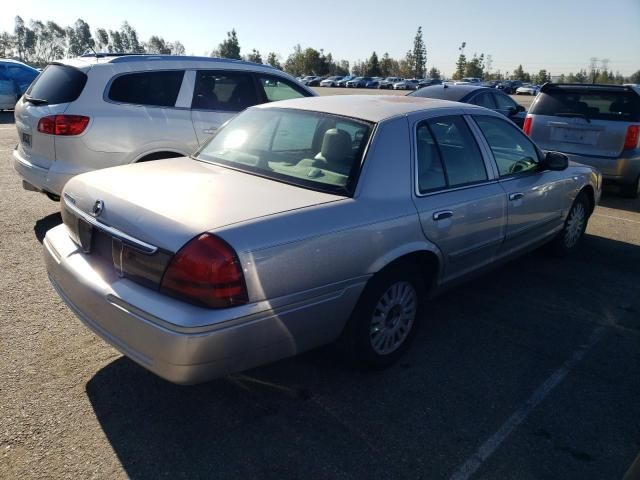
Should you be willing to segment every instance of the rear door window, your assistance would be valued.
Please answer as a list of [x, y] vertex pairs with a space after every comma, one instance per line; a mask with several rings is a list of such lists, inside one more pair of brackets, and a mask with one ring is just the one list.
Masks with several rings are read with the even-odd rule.
[[495, 109], [496, 107], [492, 98], [492, 95], [488, 92], [477, 94], [469, 103], [491, 109]]
[[268, 102], [298, 98], [309, 96], [307, 92], [290, 82], [274, 76], [261, 75], [257, 75], [259, 85], [263, 92], [265, 97]]
[[66, 103], [74, 101], [79, 97], [83, 90], [87, 80], [87, 76], [81, 71], [73, 67], [65, 65], [52, 64], [45, 68], [26, 92], [27, 98], [31, 98], [41, 100], [49, 104], [53, 104]]
[[[488, 177], [483, 158], [480, 150], [465, 120], [460, 116], [448, 116], [429, 120], [420, 124], [417, 132], [418, 170], [419, 184], [421, 193], [427, 190], [449, 187], [454, 187], [486, 181]], [[422, 129], [428, 125], [428, 132]]]
[[531, 108], [530, 113], [538, 115], [566, 117], [580, 117], [589, 119], [623, 121], [640, 121], [640, 96], [634, 92], [620, 89], [619, 91], [586, 87], [581, 88], [557, 86], [548, 88], [539, 96]]
[[506, 111], [510, 109], [516, 109], [517, 105], [511, 98], [506, 95], [497, 93], [492, 93], [493, 96], [497, 105], [497, 109]]
[[258, 99], [257, 92], [251, 74], [242, 72], [232, 72], [210, 71], [205, 70], [197, 72], [192, 105], [192, 109], [205, 110], [212, 110], [234, 112], [239, 112], [251, 106], [261, 103]]
[[115, 78], [112, 83], [109, 90], [108, 98], [114, 102], [163, 107], [174, 107], [180, 90], [184, 74], [184, 70], [174, 70], [172, 71], [163, 71], [143, 72], [127, 74], [122, 75]]

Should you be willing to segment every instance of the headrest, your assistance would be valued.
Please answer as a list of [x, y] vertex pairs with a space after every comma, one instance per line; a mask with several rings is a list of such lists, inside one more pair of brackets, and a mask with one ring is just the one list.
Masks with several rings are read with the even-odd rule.
[[324, 135], [320, 154], [328, 163], [347, 164], [351, 167], [352, 159], [352, 142], [351, 137], [346, 131], [333, 128], [326, 131]]

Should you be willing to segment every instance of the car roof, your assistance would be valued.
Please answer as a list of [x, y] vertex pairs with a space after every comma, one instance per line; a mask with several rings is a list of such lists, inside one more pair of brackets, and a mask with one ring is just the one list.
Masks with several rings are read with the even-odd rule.
[[30, 68], [34, 68], [20, 61], [12, 59], [0, 58], [0, 63], [11, 63], [19, 65], [26, 66]]
[[420, 111], [444, 108], [458, 108], [487, 110], [479, 107], [442, 100], [407, 96], [383, 95], [329, 95], [323, 96], [300, 98], [259, 105], [251, 108], [267, 109], [272, 108], [288, 108], [325, 113], [361, 119], [367, 121], [377, 123], [387, 119]]
[[491, 91], [495, 91], [493, 89], [479, 85], [434, 85], [422, 88], [411, 94], [413, 96], [418, 97], [422, 96], [425, 98], [434, 98], [452, 101], [459, 101], [471, 93], [484, 90]]

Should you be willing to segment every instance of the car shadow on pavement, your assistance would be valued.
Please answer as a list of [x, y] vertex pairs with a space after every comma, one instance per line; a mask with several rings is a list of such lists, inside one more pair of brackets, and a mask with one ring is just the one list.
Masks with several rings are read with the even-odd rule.
[[0, 124], [12, 124], [15, 122], [14, 117], [14, 112], [12, 111], [0, 111]]
[[[615, 323], [640, 333], [640, 301], [631, 289], [621, 289], [621, 285], [638, 284], [639, 274], [628, 265], [640, 265], [640, 247], [587, 234], [582, 249], [570, 258], [558, 260], [539, 250], [447, 292], [430, 305], [428, 318], [402, 361], [385, 371], [365, 372], [348, 367], [327, 347], [201, 385], [188, 387], [171, 385], [123, 357], [103, 367], [88, 382], [85, 389], [97, 418], [129, 478], [153, 478], [448, 478], [453, 468], [471, 454], [489, 434], [591, 335], [597, 325]], [[531, 473], [531, 478], [544, 477], [543, 462], [535, 454], [538, 446], [544, 455], [552, 448], [559, 478], [610, 478], [611, 461], [624, 472], [636, 453], [629, 437], [621, 436], [620, 445], [591, 445], [593, 461], [578, 464], [568, 456], [563, 464], [568, 447], [558, 440], [557, 449], [535, 426], [524, 428], [529, 446], [514, 461], [514, 467]], [[581, 418], [567, 418], [569, 437], [579, 428], [624, 428], [640, 415], [640, 407], [632, 395], [621, 394], [637, 376], [631, 374], [609, 385], [605, 391], [625, 413], [610, 427], [597, 402], [583, 399], [578, 413], [594, 420], [584, 423]], [[640, 356], [630, 363], [622, 356], [599, 362], [621, 370], [640, 368]], [[572, 403], [572, 390], [554, 401]], [[617, 452], [618, 457], [603, 459], [602, 451]], [[552, 431], [560, 438], [566, 432]], [[571, 408], [562, 415], [571, 417]]]
[[599, 203], [600, 206], [613, 209], [634, 212], [640, 212], [640, 197], [634, 199], [625, 197], [619, 194], [611, 192], [604, 192]]
[[36, 221], [34, 228], [34, 232], [38, 242], [42, 243], [47, 232], [49, 230], [53, 228], [62, 223], [62, 219], [61, 214], [57, 212], [48, 215]]

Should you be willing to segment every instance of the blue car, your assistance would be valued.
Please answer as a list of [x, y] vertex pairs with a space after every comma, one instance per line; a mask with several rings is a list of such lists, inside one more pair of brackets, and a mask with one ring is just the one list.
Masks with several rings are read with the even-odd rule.
[[32, 82], [40, 73], [38, 70], [18, 61], [7, 59], [0, 59], [0, 110], [13, 109], [18, 100], [24, 93]]

